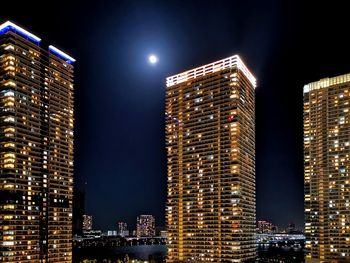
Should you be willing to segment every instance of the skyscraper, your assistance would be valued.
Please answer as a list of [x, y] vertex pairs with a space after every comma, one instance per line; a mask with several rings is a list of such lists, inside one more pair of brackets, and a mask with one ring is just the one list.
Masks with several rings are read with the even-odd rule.
[[138, 237], [148, 237], [155, 236], [155, 220], [154, 216], [150, 215], [141, 215], [137, 217], [137, 228], [136, 233]]
[[9, 21], [0, 25], [0, 167], [0, 237], [1, 241], [0, 261], [7, 262], [72, 262], [72, 208], [73, 174], [73, 64], [75, 60], [52, 45], [48, 46], [42, 43], [40, 38]]
[[236, 55], [166, 78], [166, 139], [168, 163], [168, 191], [167, 214], [168, 248], [168, 262], [242, 262], [256, 257], [255, 237], [255, 111], [255, 94], [256, 80], [239, 57]]
[[350, 74], [329, 78], [322, 79], [304, 86], [304, 181], [305, 203], [305, 222], [306, 248], [307, 252], [306, 259], [310, 262], [350, 262], [350, 180], [349, 176], [350, 162], [350, 120], [349, 116], [350, 104]]

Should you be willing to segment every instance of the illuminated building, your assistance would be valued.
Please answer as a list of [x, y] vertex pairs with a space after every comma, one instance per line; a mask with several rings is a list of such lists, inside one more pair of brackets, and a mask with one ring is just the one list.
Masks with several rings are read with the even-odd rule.
[[73, 183], [73, 64], [75, 60], [55, 47], [42, 44], [40, 38], [9, 21], [0, 25], [0, 175], [0, 235], [1, 241], [0, 262], [72, 262], [72, 205]]
[[148, 237], [155, 236], [155, 220], [154, 216], [150, 215], [141, 215], [137, 217], [137, 226], [136, 235], [139, 237]]
[[270, 221], [266, 221], [260, 220], [261, 221], [257, 221], [258, 233], [261, 234], [268, 233], [272, 233], [276, 228]]
[[304, 86], [304, 177], [305, 211], [306, 262], [350, 262], [350, 180], [349, 176], [350, 162], [350, 120], [349, 116], [350, 102], [350, 74], [329, 78], [322, 79]]
[[167, 229], [168, 237], [168, 255], [167, 262], [242, 262], [256, 257], [255, 233], [256, 229], [255, 212], [255, 99], [256, 80], [237, 55], [166, 78], [166, 137], [168, 168]]
[[92, 230], [92, 223], [93, 219], [92, 215], [85, 215], [87, 214], [83, 215], [83, 230]]
[[129, 234], [129, 232], [127, 228], [127, 223], [125, 222], [118, 222], [118, 233], [119, 235], [125, 237], [123, 236], [128, 236]]
[[108, 230], [107, 232], [107, 236], [117, 236], [117, 234], [118, 234], [116, 230]]
[[162, 238], [167, 238], [167, 231], [163, 230], [161, 232], [160, 230], [159, 236]]

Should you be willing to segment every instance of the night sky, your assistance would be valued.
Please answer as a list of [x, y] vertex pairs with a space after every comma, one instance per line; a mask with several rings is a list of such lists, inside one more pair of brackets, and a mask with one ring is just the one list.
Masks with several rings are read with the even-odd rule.
[[[156, 225], [165, 226], [166, 178], [166, 157], [164, 131], [165, 77], [238, 53], [259, 81], [256, 91], [256, 143], [257, 219], [267, 219], [280, 226], [293, 222], [299, 227], [303, 227], [303, 178], [302, 91], [303, 85], [321, 78], [350, 72], [349, 16], [345, 1], [329, 1], [325, 4], [305, 5], [297, 1], [172, 1], [62, 0], [58, 1], [8, 1], [1, 3], [0, 22], [11, 20], [76, 58], [75, 71], [75, 118], [75, 181], [77, 188], [86, 190], [86, 211], [94, 216], [94, 227], [105, 230], [116, 229], [116, 221], [124, 220], [134, 227], [137, 215], [144, 213], [156, 215]], [[153, 67], [147, 63], [147, 55], [153, 52], [159, 56], [159, 63]]]

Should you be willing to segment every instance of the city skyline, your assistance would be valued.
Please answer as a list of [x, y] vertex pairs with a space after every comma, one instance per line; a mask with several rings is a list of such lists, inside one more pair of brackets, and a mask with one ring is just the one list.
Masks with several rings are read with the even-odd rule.
[[[280, 226], [294, 220], [298, 227], [303, 226], [302, 116], [302, 88], [305, 83], [327, 76], [336, 76], [350, 71], [345, 44], [341, 42], [336, 44], [329, 38], [318, 39], [326, 31], [341, 35], [346, 23], [342, 15], [327, 22], [323, 21], [322, 14], [343, 13], [340, 7], [318, 5], [319, 12], [298, 2], [294, 3], [287, 1], [283, 4], [272, 1], [252, 5], [223, 3], [210, 5], [204, 1], [197, 12], [198, 5], [190, 3], [186, 8], [174, 3], [162, 4], [154, 2], [146, 4], [134, 1], [114, 3], [107, 1], [105, 7], [94, 2], [80, 8], [81, 2], [77, 1], [67, 7], [64, 22], [59, 15], [40, 11], [38, 3], [23, 4], [20, 9], [2, 8], [0, 14], [2, 21], [11, 20], [40, 36], [45, 36], [81, 59], [76, 70], [79, 86], [76, 94], [78, 118], [76, 131], [77, 143], [76, 159], [77, 167], [77, 183], [81, 188], [86, 181], [87, 211], [93, 215], [97, 228], [109, 229], [118, 220], [124, 220], [132, 225], [137, 214], [152, 213], [164, 225], [166, 186], [165, 153], [162, 134], [164, 125], [163, 103], [164, 89], [163, 77], [237, 52], [242, 56], [260, 81], [257, 93], [257, 157], [257, 184], [257, 219], [269, 219]], [[150, 68], [146, 61], [150, 52], [158, 53], [159, 64]], [[228, 22], [223, 24], [214, 21], [218, 15]], [[208, 18], [203, 27], [199, 20], [203, 14]], [[171, 13], [173, 9], [183, 18], [183, 22]], [[200, 45], [203, 39], [206, 34], [206, 45]], [[138, 152], [132, 160], [128, 155]], [[142, 81], [135, 81], [135, 76], [139, 76]], [[114, 141], [108, 138], [126, 138]], [[109, 56], [104, 55], [106, 50], [110, 52]], [[142, 143], [145, 148], [138, 147]]]

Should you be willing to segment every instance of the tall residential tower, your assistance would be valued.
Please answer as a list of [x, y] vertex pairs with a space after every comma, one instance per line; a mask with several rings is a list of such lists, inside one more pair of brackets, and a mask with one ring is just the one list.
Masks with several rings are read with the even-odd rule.
[[166, 78], [166, 139], [168, 162], [168, 191], [167, 214], [168, 246], [168, 257], [167, 262], [242, 262], [256, 257], [255, 232], [255, 95], [256, 80], [237, 55]]
[[75, 60], [52, 45], [48, 46], [42, 43], [40, 38], [9, 21], [0, 25], [0, 243], [0, 262], [72, 262], [72, 205], [73, 183], [73, 64]]
[[306, 246], [307, 253], [305, 258], [310, 262], [350, 262], [350, 179], [349, 175], [350, 163], [350, 120], [349, 116], [350, 104], [350, 74], [329, 78], [322, 79], [304, 86], [304, 181], [305, 203], [305, 233], [307, 241]]

